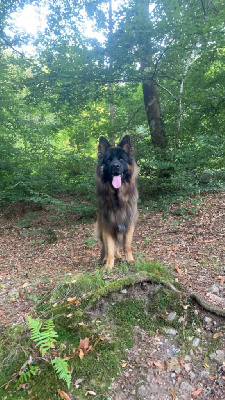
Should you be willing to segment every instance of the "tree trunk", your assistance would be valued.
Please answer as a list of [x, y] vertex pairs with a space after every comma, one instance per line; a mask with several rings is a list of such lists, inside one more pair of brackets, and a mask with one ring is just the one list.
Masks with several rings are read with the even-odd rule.
[[[114, 90], [113, 83], [108, 83], [108, 89], [109, 109], [109, 122], [110, 120], [109, 134], [110, 144], [115, 145], [115, 115], [114, 94]], [[110, 46], [109, 63], [109, 68], [112, 68], [111, 61], [111, 49], [113, 37], [113, 19], [112, 4], [112, 0], [108, 0], [108, 13], [109, 17], [108, 24], [109, 29], [108, 36], [108, 41]]]
[[167, 144], [165, 132], [163, 125], [163, 119], [162, 121], [160, 106], [155, 82], [152, 81], [148, 83], [144, 81], [142, 84], [143, 88], [144, 102], [146, 110], [149, 127], [153, 145], [158, 148], [165, 149]]
[[183, 113], [183, 109], [182, 104], [184, 88], [184, 82], [186, 77], [188, 73], [188, 71], [191, 65], [194, 54], [194, 52], [195, 44], [194, 47], [190, 54], [189, 54], [187, 58], [183, 76], [181, 80], [180, 81], [179, 98], [178, 101], [178, 108], [177, 127], [177, 131], [175, 135], [175, 138], [174, 149], [177, 150], [179, 142], [179, 135], [181, 126], [181, 122]]

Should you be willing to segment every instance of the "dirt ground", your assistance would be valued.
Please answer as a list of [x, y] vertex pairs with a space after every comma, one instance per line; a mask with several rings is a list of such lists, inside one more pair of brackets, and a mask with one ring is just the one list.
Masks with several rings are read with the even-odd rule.
[[[76, 224], [76, 218], [71, 215], [67, 219], [44, 209], [23, 215], [23, 212], [5, 212], [0, 219], [0, 330], [15, 323], [24, 323], [26, 314], [33, 309], [40, 295], [61, 283], [65, 278], [87, 271], [91, 272], [95, 270], [100, 252], [100, 246], [93, 238], [94, 224]], [[178, 203], [171, 206], [169, 213], [165, 216], [163, 212], [145, 210], [141, 213], [134, 237], [134, 251], [136, 258], [141, 257], [150, 260], [157, 260], [171, 269], [177, 281], [183, 284], [187, 292], [197, 291], [209, 302], [225, 309], [224, 283], [225, 279], [225, 208], [224, 193], [212, 193], [201, 197], [195, 197], [182, 204]], [[190, 338], [194, 343], [190, 352], [183, 357], [179, 357], [179, 349], [176, 342], [176, 333], [170, 332], [166, 337], [158, 336], [151, 338], [137, 327], [135, 338], [136, 342], [134, 348], [128, 351], [128, 362], [124, 363], [123, 374], [112, 384], [112, 400], [139, 399], [163, 400], [175, 398], [187, 400], [196, 398], [200, 400], [209, 399], [220, 400], [225, 399], [225, 385], [224, 374], [225, 370], [224, 347], [219, 348], [211, 354], [210, 365], [204, 366], [204, 345], [200, 331], [198, 337]], [[212, 336], [222, 332], [223, 319], [196, 306], [196, 313], [200, 313], [204, 334]]]

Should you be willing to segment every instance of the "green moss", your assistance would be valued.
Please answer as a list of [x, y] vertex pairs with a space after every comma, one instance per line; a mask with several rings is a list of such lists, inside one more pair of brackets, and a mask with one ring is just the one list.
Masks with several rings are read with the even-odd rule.
[[[92, 348], [81, 360], [78, 354], [69, 360], [69, 366], [73, 370], [72, 381], [82, 378], [83, 380], [78, 389], [72, 384], [69, 392], [64, 383], [58, 379], [50, 363], [42, 363], [40, 367], [41, 373], [30, 379], [28, 387], [34, 396], [37, 392], [38, 399], [51, 400], [57, 397], [57, 389], [59, 388], [74, 396], [79, 396], [80, 400], [85, 399], [85, 393], [89, 390], [95, 391], [99, 399], [106, 399], [108, 390], [112, 380], [120, 371], [121, 360], [126, 358], [126, 349], [133, 346], [134, 327], [138, 326], [154, 334], [157, 328], [165, 326], [165, 321], [159, 315], [174, 310], [180, 313], [180, 307], [179, 297], [176, 292], [167, 289], [162, 285], [160, 291], [150, 300], [146, 297], [134, 298], [128, 297], [122, 301], [116, 297], [116, 293], [120, 293], [122, 289], [137, 285], [143, 280], [156, 283], [168, 281], [174, 284], [173, 278], [166, 268], [157, 263], [151, 264], [139, 261], [134, 267], [128, 269], [129, 274], [124, 274], [124, 267], [117, 268], [111, 274], [106, 276], [104, 270], [100, 270], [93, 274], [85, 274], [81, 276], [75, 277], [61, 285], [41, 301], [38, 306], [39, 317], [53, 318], [58, 337], [55, 351], [63, 356], [69, 356], [78, 346], [81, 338], [89, 337]], [[19, 370], [32, 352], [23, 341], [23, 337], [19, 331], [11, 345], [11, 351], [15, 343], [19, 344], [17, 357], [6, 361], [6, 368], [1, 373], [1, 384], [10, 380], [14, 372]], [[1, 389], [0, 394], [12, 399], [29, 399], [28, 391], [16, 391], [16, 397], [11, 397], [14, 395], [15, 383], [11, 383], [9, 391]], [[67, 303], [68, 297], [73, 297], [80, 301], [79, 305]], [[99, 335], [103, 338], [95, 347]], [[0, 352], [2, 360], [7, 352]]]

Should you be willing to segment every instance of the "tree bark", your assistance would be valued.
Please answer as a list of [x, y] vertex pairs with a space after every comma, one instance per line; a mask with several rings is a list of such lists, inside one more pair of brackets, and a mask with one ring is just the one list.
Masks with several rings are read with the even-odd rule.
[[[110, 138], [110, 144], [115, 145], [115, 115], [114, 94], [114, 88], [113, 83], [108, 83], [108, 90], [109, 108], [109, 112], [110, 130], [109, 134]], [[109, 29], [108, 36], [108, 41], [110, 46], [109, 63], [109, 67], [112, 68], [111, 61], [111, 49], [113, 37], [113, 17], [112, 4], [112, 0], [108, 0], [108, 13], [109, 17], [108, 24]]]
[[161, 115], [160, 105], [157, 90], [156, 83], [153, 81], [148, 82], [143, 82], [142, 85], [143, 89], [144, 101], [148, 122], [153, 145], [162, 149], [166, 149], [167, 143], [165, 132], [163, 125], [163, 121]]
[[175, 138], [174, 149], [177, 150], [179, 142], [179, 135], [181, 126], [181, 122], [183, 113], [183, 109], [182, 104], [184, 88], [184, 82], [186, 77], [188, 73], [188, 71], [191, 65], [194, 54], [194, 49], [193, 49], [187, 58], [183, 76], [182, 75], [182, 79], [180, 81], [179, 95], [178, 104], [178, 108], [177, 127], [177, 131], [175, 135]]

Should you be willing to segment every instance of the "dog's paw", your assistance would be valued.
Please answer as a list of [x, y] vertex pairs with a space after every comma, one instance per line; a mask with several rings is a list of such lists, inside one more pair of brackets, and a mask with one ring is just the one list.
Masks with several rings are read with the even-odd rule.
[[135, 262], [135, 261], [132, 254], [131, 253], [127, 253], [126, 256], [126, 260], [128, 264], [134, 264]]

